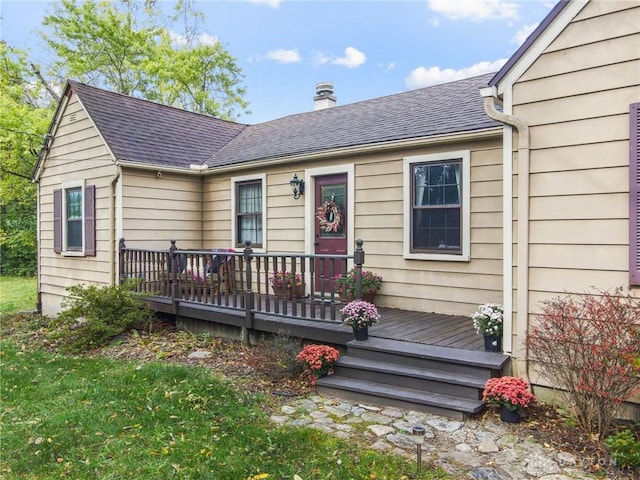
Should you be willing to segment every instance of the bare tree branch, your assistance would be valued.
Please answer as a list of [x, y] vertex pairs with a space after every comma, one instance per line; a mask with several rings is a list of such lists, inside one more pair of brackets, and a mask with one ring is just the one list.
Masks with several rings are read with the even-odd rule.
[[36, 64], [32, 63], [30, 64], [33, 70], [33, 72], [39, 79], [40, 80], [47, 91], [51, 96], [53, 98], [58, 102], [60, 100], [60, 96], [58, 95], [44, 78], [41, 73], [39, 68]]

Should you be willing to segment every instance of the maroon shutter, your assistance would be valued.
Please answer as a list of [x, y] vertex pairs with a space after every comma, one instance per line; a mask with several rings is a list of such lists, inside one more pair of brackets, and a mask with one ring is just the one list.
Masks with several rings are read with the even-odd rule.
[[629, 141], [630, 147], [630, 224], [629, 228], [630, 234], [630, 248], [629, 263], [630, 285], [640, 285], [640, 144], [640, 103], [630, 104], [630, 137]]
[[53, 192], [53, 226], [54, 248], [55, 253], [62, 253], [62, 189], [55, 189]]
[[95, 185], [87, 185], [84, 190], [84, 253], [88, 256], [94, 256], [96, 255], [95, 206]]

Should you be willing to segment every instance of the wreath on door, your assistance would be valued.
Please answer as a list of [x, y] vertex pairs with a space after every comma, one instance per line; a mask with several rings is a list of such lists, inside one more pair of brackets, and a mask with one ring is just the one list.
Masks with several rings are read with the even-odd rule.
[[337, 233], [340, 229], [342, 225], [342, 213], [339, 206], [332, 200], [326, 201], [317, 209], [316, 216], [320, 223], [320, 229], [326, 233]]

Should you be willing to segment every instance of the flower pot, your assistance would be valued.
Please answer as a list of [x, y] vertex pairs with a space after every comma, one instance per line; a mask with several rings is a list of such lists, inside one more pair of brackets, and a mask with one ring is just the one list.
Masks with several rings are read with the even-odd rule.
[[363, 341], [368, 339], [368, 328], [367, 326], [357, 329], [354, 327], [353, 329], [353, 333], [354, 339], [359, 341]]
[[502, 340], [501, 336], [494, 336], [484, 335], [484, 346], [486, 351], [493, 352], [502, 352]]
[[[348, 296], [343, 292], [339, 293], [341, 302], [345, 303], [346, 304], [355, 299], [355, 297], [350, 295]], [[376, 295], [377, 294], [373, 293], [362, 294], [362, 300], [366, 301], [370, 303], [374, 303], [374, 300]]]
[[500, 416], [501, 420], [506, 423], [519, 423], [521, 419], [520, 415], [518, 411], [509, 409], [506, 405], [500, 405], [500, 410], [499, 408]]
[[331, 376], [334, 375], [335, 372], [333, 368], [330, 368], [325, 371], [320, 372], [318, 376], [318, 378], [322, 378], [327, 376]]
[[295, 299], [302, 299], [304, 296], [304, 284], [300, 284], [293, 287], [292, 285], [279, 287], [272, 286], [275, 296], [279, 298], [285, 298], [292, 301], [295, 291]]

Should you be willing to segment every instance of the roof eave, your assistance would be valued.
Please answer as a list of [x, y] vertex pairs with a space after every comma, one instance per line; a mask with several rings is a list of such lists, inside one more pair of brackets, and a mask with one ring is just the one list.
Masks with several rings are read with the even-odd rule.
[[504, 91], [503, 85], [513, 83], [532, 63], [586, 4], [590, 0], [560, 0], [547, 15], [526, 40], [489, 82], [489, 86], [496, 87], [500, 94]]
[[115, 162], [117, 166], [142, 170], [146, 170], [162, 172], [170, 172], [191, 175], [201, 175], [202, 173], [206, 173], [207, 169], [194, 169], [192, 164], [188, 167], [184, 167], [168, 166], [160, 164], [146, 163], [119, 159]]
[[60, 119], [68, 101], [68, 90], [70, 87], [69, 81], [67, 80], [64, 87], [62, 96], [59, 101], [42, 144], [41, 149], [38, 155], [38, 159], [33, 169], [31, 179], [32, 177], [32, 182], [38, 182], [42, 174], [44, 165], [49, 149], [49, 143], [56, 133]]
[[305, 162], [323, 159], [328, 159], [401, 149], [406, 148], [414, 148], [439, 144], [444, 144], [493, 138], [502, 138], [502, 125], [472, 131], [415, 138], [382, 143], [374, 143], [333, 149], [301, 154], [269, 158], [261, 158], [245, 162], [226, 165], [212, 166], [204, 173], [215, 174], [241, 170], [255, 168], [257, 164], [262, 167], [272, 166], [298, 162]]

